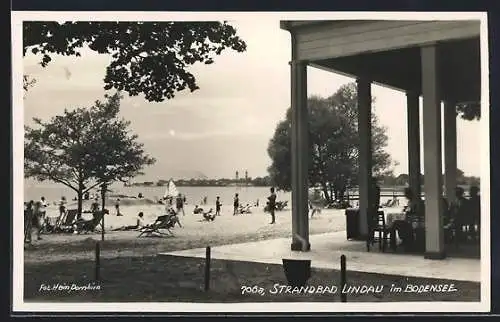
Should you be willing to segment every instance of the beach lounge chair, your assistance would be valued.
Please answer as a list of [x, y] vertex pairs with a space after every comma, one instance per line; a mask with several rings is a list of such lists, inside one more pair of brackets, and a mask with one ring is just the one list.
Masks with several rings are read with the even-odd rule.
[[241, 205], [238, 210], [238, 214], [250, 214], [252, 213], [251, 209], [251, 205], [247, 204], [245, 206]]
[[105, 214], [109, 214], [109, 212], [106, 208], [104, 211], [98, 211], [93, 214], [93, 218], [89, 220], [77, 220], [74, 224], [74, 231], [75, 231], [79, 233], [85, 232], [83, 233], [93, 232], [95, 231], [98, 225], [102, 223], [102, 219]]
[[59, 217], [45, 217], [42, 227], [41, 233], [54, 233], [56, 230], [59, 219]]
[[77, 209], [71, 209], [66, 212], [66, 213], [62, 215], [56, 223], [56, 228], [55, 226], [54, 232], [72, 232], [74, 228], [73, 226], [76, 220], [76, 218], [78, 211]]
[[[154, 223], [143, 228], [138, 236], [139, 237], [145, 236], [146, 237], [150, 237], [157, 236], [155, 237], [168, 236], [174, 236], [172, 230], [176, 224], [180, 224], [176, 214], [168, 213], [170, 214], [159, 216]], [[167, 233], [161, 231], [166, 229]]]
[[276, 210], [281, 211], [288, 206], [288, 201], [278, 201], [276, 204]]
[[210, 210], [207, 212], [203, 213], [203, 217], [205, 221], [214, 221], [216, 216], [212, 213], [213, 211], [213, 210], [211, 207]]

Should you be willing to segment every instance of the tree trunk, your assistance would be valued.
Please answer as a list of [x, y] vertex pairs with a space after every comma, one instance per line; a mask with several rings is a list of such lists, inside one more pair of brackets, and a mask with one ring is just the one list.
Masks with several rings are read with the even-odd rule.
[[101, 210], [104, 211], [105, 209], [105, 200], [107, 187], [103, 183], [100, 188], [101, 188], [100, 192], [101, 196]]
[[[102, 210], [104, 213], [105, 209], [105, 200], [107, 188], [107, 186], [106, 184], [102, 184], [101, 187], [101, 194]], [[102, 216], [101, 227], [101, 240], [104, 241], [105, 231], [104, 225], [105, 225], [104, 219], [105, 217], [105, 212]]]
[[81, 219], [82, 213], [83, 196], [83, 192], [84, 188], [83, 183], [80, 182], [78, 187], [77, 196], [77, 220]]
[[77, 200], [78, 198], [77, 207], [77, 219], [81, 219], [82, 214], [82, 210], [83, 206], [82, 207], [83, 201], [83, 194], [81, 189], [80, 189], [77, 194]]

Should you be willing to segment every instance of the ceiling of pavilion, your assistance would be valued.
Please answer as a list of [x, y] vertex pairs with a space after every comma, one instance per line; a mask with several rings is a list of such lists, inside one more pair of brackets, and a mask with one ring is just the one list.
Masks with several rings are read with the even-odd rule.
[[[420, 51], [418, 47], [412, 47], [402, 49], [329, 59], [315, 62], [317, 65], [355, 76], [365, 76], [375, 82], [403, 90], [411, 90], [421, 94], [421, 64]], [[443, 100], [452, 100], [458, 102], [476, 102], [480, 100], [480, 54], [479, 37], [475, 38], [444, 42], [438, 44], [439, 76]]]

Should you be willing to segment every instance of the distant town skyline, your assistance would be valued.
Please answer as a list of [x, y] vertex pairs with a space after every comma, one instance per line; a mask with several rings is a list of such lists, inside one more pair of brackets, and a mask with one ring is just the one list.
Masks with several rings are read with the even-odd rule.
[[[217, 58], [212, 65], [194, 65], [191, 70], [197, 79], [200, 89], [192, 93], [186, 92], [178, 93], [175, 98], [161, 103], [151, 103], [140, 97], [129, 97], [125, 92], [120, 115], [131, 121], [131, 128], [145, 145], [145, 149], [159, 161], [153, 166], [145, 169], [145, 175], [134, 179], [140, 181], [174, 178], [189, 178], [201, 174], [209, 178], [233, 178], [237, 170], [242, 177], [247, 169], [249, 177], [266, 177], [270, 160], [267, 153], [267, 147], [278, 122], [283, 119], [290, 104], [290, 40], [288, 32], [279, 29], [279, 19], [264, 15], [257, 25], [253, 19], [230, 22], [249, 46], [246, 53], [227, 51]], [[24, 118], [27, 125], [31, 124], [33, 117], [47, 119], [71, 108], [91, 106], [96, 99], [102, 100], [105, 93], [103, 79], [110, 56], [97, 54], [89, 50], [83, 50], [81, 58], [54, 56], [52, 61], [45, 69], [38, 65], [40, 57], [28, 55], [24, 58], [24, 72], [37, 80], [36, 84], [27, 92], [24, 101]], [[389, 139], [387, 150], [398, 164], [394, 169], [395, 175], [408, 172], [406, 121], [406, 98], [404, 93], [374, 85], [372, 93], [376, 100], [374, 110], [382, 125], [386, 126]], [[480, 121], [465, 121], [457, 118], [458, 167], [468, 175], [480, 176]], [[343, 84], [353, 81], [353, 79], [309, 67], [308, 72], [308, 94], [326, 97], [332, 94]]]

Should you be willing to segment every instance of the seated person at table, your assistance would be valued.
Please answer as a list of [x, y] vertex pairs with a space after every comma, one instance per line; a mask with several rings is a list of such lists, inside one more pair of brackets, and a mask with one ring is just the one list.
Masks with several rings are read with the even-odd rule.
[[114, 231], [119, 231], [136, 230], [145, 227], [143, 216], [143, 212], [139, 212], [138, 217], [137, 215], [137, 220], [135, 225], [126, 226], [114, 229]]
[[465, 237], [463, 231], [463, 227], [469, 225], [471, 220], [470, 219], [470, 215], [467, 210], [467, 200], [464, 196], [464, 189], [461, 187], [455, 187], [455, 201], [451, 204], [450, 209], [451, 215], [453, 219], [456, 231], [456, 236], [458, 240], [464, 239]]
[[400, 237], [405, 248], [407, 248], [411, 246], [413, 238], [412, 235], [412, 231], [414, 224], [422, 221], [423, 211], [423, 204], [422, 200], [418, 197], [417, 198], [410, 188], [405, 188], [404, 195], [407, 201], [407, 205], [404, 207], [404, 211], [406, 214], [406, 220], [396, 220], [393, 225], [393, 229], [397, 232]]
[[478, 226], [478, 230], [479, 230], [480, 224], [480, 203], [479, 188], [476, 186], [471, 186], [469, 192], [469, 196], [470, 196], [468, 201], [469, 205], [469, 209], [472, 219], [473, 224]]
[[380, 187], [376, 178], [372, 178], [371, 182], [370, 191], [372, 198], [372, 204], [371, 206], [374, 212], [376, 213], [380, 206]]
[[399, 206], [399, 199], [395, 196], [393, 196], [392, 199], [387, 200], [387, 202], [386, 203], [381, 206], [383, 207], [395, 207]]

